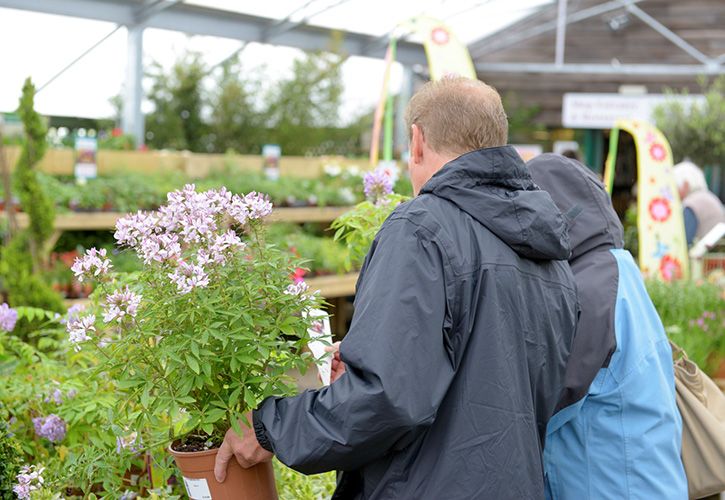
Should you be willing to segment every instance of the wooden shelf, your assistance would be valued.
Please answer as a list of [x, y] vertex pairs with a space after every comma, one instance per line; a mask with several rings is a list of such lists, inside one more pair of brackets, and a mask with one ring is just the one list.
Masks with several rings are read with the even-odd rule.
[[344, 206], [342, 207], [307, 207], [293, 208], [285, 207], [275, 208], [269, 218], [270, 221], [277, 222], [292, 222], [296, 223], [313, 222], [331, 222], [354, 207]]
[[[111, 230], [115, 228], [115, 222], [126, 214], [115, 212], [74, 212], [56, 214], [54, 229], [58, 231], [72, 231]], [[293, 223], [316, 222], [322, 223], [331, 222], [349, 210], [353, 207], [306, 207], [294, 208], [282, 207], [275, 209], [269, 218], [270, 222], [288, 222]], [[16, 213], [16, 219], [20, 228], [26, 228], [30, 222], [26, 213]], [[7, 218], [5, 212], [0, 212], [0, 218]]]
[[334, 275], [311, 278], [305, 281], [312, 290], [319, 290], [321, 294], [325, 299], [352, 296], [355, 294], [355, 287], [358, 277], [358, 272], [341, 275]]

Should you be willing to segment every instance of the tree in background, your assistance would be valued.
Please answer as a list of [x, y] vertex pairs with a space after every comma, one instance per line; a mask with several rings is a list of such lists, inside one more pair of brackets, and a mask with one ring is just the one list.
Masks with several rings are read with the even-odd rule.
[[337, 127], [339, 123], [339, 108], [342, 94], [344, 89], [341, 76], [341, 67], [346, 58], [338, 54], [327, 52], [314, 52], [294, 61], [292, 75], [289, 79], [283, 80], [273, 87], [267, 96], [266, 120], [268, 129], [268, 141], [282, 145], [284, 154], [303, 154], [326, 140], [325, 127]]
[[516, 93], [511, 91], [504, 94], [502, 101], [508, 116], [509, 126], [509, 143], [528, 143], [535, 142], [534, 137], [535, 132], [545, 131], [546, 127], [535, 119], [541, 111], [540, 106], [524, 106], [520, 101]]
[[25, 140], [14, 174], [14, 187], [20, 199], [21, 205], [30, 218], [29, 234], [30, 250], [36, 263], [41, 263], [43, 243], [52, 235], [55, 212], [52, 200], [44, 193], [38, 180], [35, 168], [44, 155], [47, 149], [46, 137], [47, 133], [47, 128], [42, 118], [34, 109], [35, 88], [29, 77], [24, 84], [18, 112], [24, 126]]
[[[725, 165], [725, 110], [725, 76], [720, 76], [708, 85], [704, 79], [701, 83], [705, 97], [705, 103], [698, 103], [686, 107], [680, 102], [672, 100], [664, 103], [655, 109], [654, 114], [656, 125], [664, 134], [670, 143], [675, 161], [678, 162], [688, 158], [699, 166], [721, 167]], [[679, 94], [673, 91], [669, 91], [670, 96]], [[686, 90], [679, 95], [688, 95]]]
[[344, 127], [340, 127], [339, 110], [344, 89], [341, 76], [341, 67], [347, 57], [334, 52], [315, 52], [306, 54], [294, 61], [291, 76], [277, 81], [270, 81], [265, 77], [263, 69], [257, 68], [253, 71], [244, 71], [237, 56], [212, 71], [204, 65], [198, 53], [189, 53], [177, 60], [169, 73], [159, 64], [154, 64], [151, 74], [152, 86], [148, 96], [155, 110], [146, 117], [147, 143], [151, 148], [223, 153], [232, 150], [240, 153], [259, 154], [264, 143], [280, 144], [284, 155], [325, 154], [360, 154], [360, 137], [367, 119], [363, 117]]
[[60, 296], [54, 293], [39, 275], [42, 268], [47, 259], [48, 250], [45, 244], [53, 231], [55, 212], [52, 200], [47, 196], [38, 180], [35, 168], [45, 153], [47, 146], [46, 138], [47, 128], [42, 118], [34, 109], [35, 88], [29, 77], [24, 84], [18, 112], [24, 125], [25, 137], [20, 157], [13, 174], [14, 189], [20, 200], [23, 211], [27, 213], [30, 221], [28, 229], [11, 236], [0, 252], [0, 285], [7, 295], [10, 305], [23, 305], [40, 307], [49, 310], [60, 311], [64, 309]]
[[215, 152], [224, 152], [232, 150], [238, 153], [251, 154], [259, 154], [264, 140], [264, 124], [262, 114], [255, 99], [261, 92], [262, 83], [258, 80], [243, 76], [243, 70], [238, 55], [222, 64], [215, 86], [215, 90], [210, 97], [211, 111], [209, 127], [209, 140]]
[[176, 62], [171, 69], [170, 74], [165, 74], [160, 64], [154, 63], [151, 73], [153, 83], [148, 97], [154, 106], [154, 112], [146, 116], [147, 144], [158, 149], [167, 148], [200, 152], [208, 152], [208, 128], [202, 115], [205, 104], [203, 81], [208, 71], [201, 58], [201, 53], [189, 52]]

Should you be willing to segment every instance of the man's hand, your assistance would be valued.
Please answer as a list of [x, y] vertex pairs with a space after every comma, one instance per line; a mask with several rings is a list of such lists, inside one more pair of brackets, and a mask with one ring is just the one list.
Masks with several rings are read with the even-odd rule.
[[[216, 457], [214, 472], [217, 481], [221, 483], [226, 477], [228, 463], [234, 455], [239, 464], [244, 468], [249, 468], [260, 463], [270, 461], [274, 455], [260, 446], [253, 429], [240, 421], [242, 433], [241, 437], [231, 428], [227, 431], [223, 442]], [[252, 414], [250, 411], [246, 416], [249, 423], [252, 424]]]
[[331, 383], [335, 382], [341, 375], [345, 373], [346, 367], [343, 361], [341, 360], [339, 351], [340, 343], [339, 341], [331, 345], [325, 347], [325, 351], [333, 353], [331, 368]]

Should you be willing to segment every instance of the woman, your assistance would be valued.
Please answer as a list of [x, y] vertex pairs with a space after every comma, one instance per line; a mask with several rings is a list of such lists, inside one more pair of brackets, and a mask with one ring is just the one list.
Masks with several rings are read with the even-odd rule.
[[581, 314], [566, 370], [565, 383], [557, 409], [548, 424], [544, 454], [544, 462], [548, 499], [687, 499], [687, 483], [680, 457], [682, 423], [676, 404], [671, 350], [661, 322], [648, 296], [639, 270], [631, 256], [623, 247], [623, 229], [603, 185], [593, 173], [576, 161], [553, 154], [543, 154], [528, 163], [534, 181], [543, 189], [548, 191], [562, 212], [569, 217], [572, 254], [569, 261], [577, 284]]

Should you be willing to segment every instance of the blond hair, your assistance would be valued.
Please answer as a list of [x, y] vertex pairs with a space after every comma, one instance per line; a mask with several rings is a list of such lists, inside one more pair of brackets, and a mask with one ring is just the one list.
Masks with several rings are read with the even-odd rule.
[[461, 77], [446, 77], [440, 80], [426, 83], [412, 98], [407, 108], [405, 117], [408, 129], [414, 124], [420, 128], [429, 146], [436, 152], [459, 155], [478, 149], [506, 145], [508, 133], [508, 121], [498, 92], [492, 87], [480, 81]]

